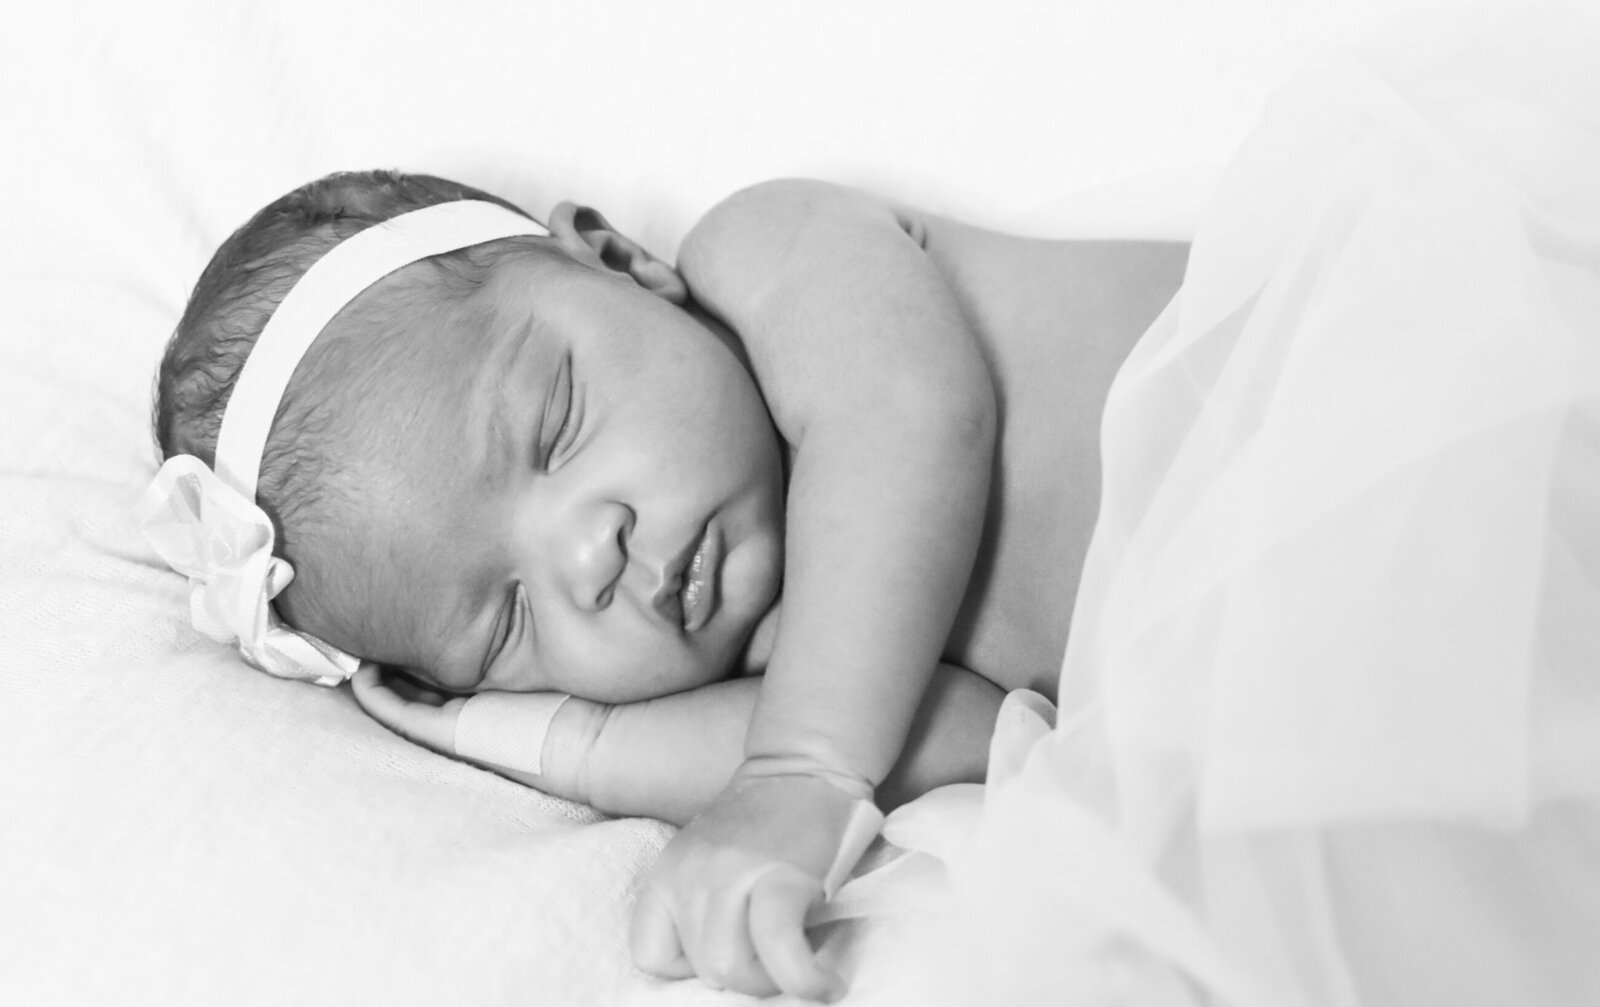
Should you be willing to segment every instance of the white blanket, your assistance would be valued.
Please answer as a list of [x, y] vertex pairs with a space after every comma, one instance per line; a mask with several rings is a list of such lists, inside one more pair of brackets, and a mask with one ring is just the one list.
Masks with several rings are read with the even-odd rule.
[[0, 33], [0, 121], [4, 130], [4, 245], [0, 247], [0, 678], [8, 713], [0, 739], [0, 1002], [35, 1004], [387, 1003], [723, 1003], [742, 999], [692, 983], [656, 984], [627, 964], [626, 931], [634, 886], [668, 833], [657, 822], [610, 821], [413, 747], [363, 717], [346, 694], [266, 679], [187, 628], [182, 579], [160, 568], [133, 530], [128, 509], [155, 469], [147, 418], [154, 365], [200, 267], [227, 232], [272, 197], [329, 170], [390, 165], [461, 178], [543, 211], [559, 197], [587, 201], [665, 256], [698, 213], [734, 188], [769, 176], [808, 174], [873, 187], [936, 211], [1048, 233], [1185, 234], [1213, 175], [1256, 116], [1263, 96], [1319, 38], [1340, 38], [1392, 5], [1376, 0], [1291, 6], [1260, 0], [1219, 10], [1175, 0], [1054, 6], [1014, 2], [898, 10], [890, 5], [604, 4], [297, 2], [249, 4], [34, 4], [8, 13]]

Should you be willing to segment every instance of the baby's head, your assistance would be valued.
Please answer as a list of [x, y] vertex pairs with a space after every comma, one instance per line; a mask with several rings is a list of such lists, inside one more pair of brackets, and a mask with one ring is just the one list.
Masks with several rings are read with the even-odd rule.
[[[557, 690], [610, 702], [667, 694], [721, 677], [735, 663], [777, 594], [782, 564], [781, 449], [757, 387], [731, 344], [690, 308], [681, 279], [586, 208], [563, 204], [550, 215], [549, 236], [502, 238], [412, 263], [376, 281], [342, 308], [316, 337], [289, 379], [262, 452], [256, 501], [275, 524], [276, 549], [296, 573], [276, 603], [285, 622], [352, 655], [396, 667], [449, 689]], [[219, 427], [241, 369], [263, 328], [292, 286], [335, 245], [378, 222], [435, 204], [465, 199], [509, 203], [442, 179], [379, 172], [334, 175], [298, 189], [266, 207], [223, 244], [201, 276], [160, 367], [155, 431], [165, 457], [188, 453], [213, 466]]]

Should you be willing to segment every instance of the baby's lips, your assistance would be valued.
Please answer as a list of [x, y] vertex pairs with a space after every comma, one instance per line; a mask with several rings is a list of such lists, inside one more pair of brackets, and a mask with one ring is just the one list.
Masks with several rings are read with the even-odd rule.
[[708, 526], [686, 576], [682, 592], [685, 615], [684, 630], [694, 632], [705, 626], [717, 609], [723, 548], [721, 537], [712, 527]]
[[687, 541], [665, 565], [658, 579], [658, 586], [651, 599], [652, 608], [676, 629], [684, 629], [686, 579], [689, 575], [689, 568], [696, 557], [701, 555], [706, 536], [706, 530], [702, 529], [699, 535]]

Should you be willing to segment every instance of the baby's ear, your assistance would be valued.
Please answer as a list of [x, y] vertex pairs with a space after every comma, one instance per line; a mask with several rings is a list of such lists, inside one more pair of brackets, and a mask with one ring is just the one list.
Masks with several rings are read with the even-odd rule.
[[631, 239], [620, 233], [595, 209], [563, 201], [551, 211], [547, 224], [552, 236], [571, 254], [581, 261], [627, 275], [645, 289], [675, 304], [685, 304], [688, 299], [688, 288], [675, 268], [655, 257]]

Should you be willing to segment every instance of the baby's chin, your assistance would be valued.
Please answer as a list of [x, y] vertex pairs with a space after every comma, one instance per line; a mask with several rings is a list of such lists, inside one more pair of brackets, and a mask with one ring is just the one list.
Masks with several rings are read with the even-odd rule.
[[766, 606], [761, 615], [753, 619], [742, 613], [735, 623], [727, 627], [727, 634], [714, 645], [700, 651], [695, 661], [689, 662], [675, 670], [673, 686], [658, 695], [684, 691], [731, 678], [763, 673], [770, 659], [778, 627], [779, 605], [775, 602]]
[[[753, 624], [742, 625], [711, 645], [689, 650], [663, 646], [646, 653], [633, 653], [619, 665], [603, 668], [594, 667], [568, 676], [554, 675], [556, 689], [591, 701], [618, 704], [644, 701], [691, 690], [730, 678], [763, 670], [770, 643], [764, 643], [762, 628], [769, 621], [763, 620]], [[747, 657], [758, 640], [764, 647], [759, 665], [751, 666]]]

